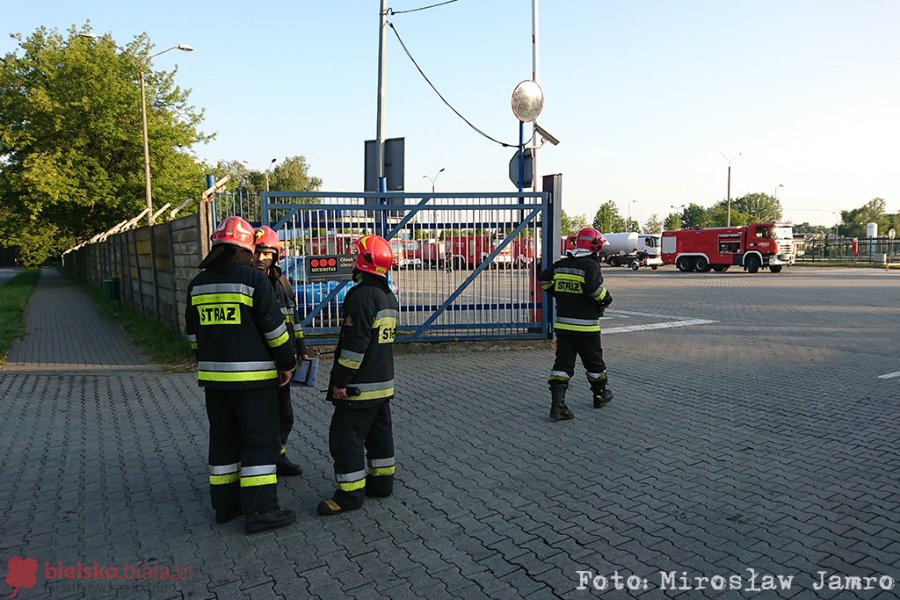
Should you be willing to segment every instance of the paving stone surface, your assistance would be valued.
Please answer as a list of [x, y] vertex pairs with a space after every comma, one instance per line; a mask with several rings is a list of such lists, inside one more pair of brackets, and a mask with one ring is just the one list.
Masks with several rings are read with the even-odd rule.
[[[296, 425], [288, 449], [306, 473], [279, 483], [280, 502], [299, 512], [297, 525], [247, 537], [239, 520], [216, 526], [209, 503], [206, 466], [207, 426], [201, 392], [192, 373], [158, 372], [76, 287], [46, 269], [27, 311], [28, 336], [14, 345], [0, 379], [0, 591], [18, 598], [586, 598], [897, 598], [900, 578], [900, 376], [884, 377], [900, 371], [900, 272], [795, 268], [772, 274], [604, 270], [615, 301], [605, 321], [604, 347], [615, 401], [595, 411], [580, 365], [567, 398], [577, 419], [550, 423], [546, 380], [553, 355], [551, 348], [399, 354], [393, 410], [398, 467], [394, 497], [367, 501], [362, 510], [327, 520], [314, 516], [316, 503], [333, 491], [326, 437], [331, 410], [318, 391], [294, 391]], [[815, 589], [820, 574], [866, 578], [871, 590]], [[785, 589], [758, 591], [765, 581], [778, 576], [794, 578]]]

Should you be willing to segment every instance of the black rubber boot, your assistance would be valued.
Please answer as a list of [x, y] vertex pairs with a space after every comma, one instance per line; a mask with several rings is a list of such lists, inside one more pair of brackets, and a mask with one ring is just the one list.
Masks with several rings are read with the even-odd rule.
[[592, 385], [593, 399], [593, 407], [597, 409], [601, 408], [613, 399], [614, 395], [611, 390], [606, 389], [606, 383], [604, 380], [601, 384], [596, 384]]
[[321, 501], [317, 507], [317, 511], [320, 516], [333, 516], [341, 513], [358, 509], [362, 506], [364, 499], [364, 493], [362, 489], [357, 492], [347, 493], [338, 491], [331, 499]]
[[286, 509], [278, 509], [263, 513], [250, 513], [245, 516], [245, 533], [252, 533], [260, 532], [265, 530], [283, 527], [291, 524], [296, 521], [296, 516], [293, 511]]
[[233, 504], [222, 510], [216, 510], [215, 518], [215, 522], [219, 524], [223, 524], [228, 522], [241, 515], [242, 513], [239, 504]]
[[565, 397], [567, 386], [554, 385], [550, 387], [552, 401], [550, 413], [550, 419], [556, 421], [573, 419], [574, 415], [565, 403]]
[[302, 475], [303, 472], [301, 467], [288, 459], [285, 454], [281, 454], [276, 464], [277, 468], [277, 475], [282, 476], [297, 476]]

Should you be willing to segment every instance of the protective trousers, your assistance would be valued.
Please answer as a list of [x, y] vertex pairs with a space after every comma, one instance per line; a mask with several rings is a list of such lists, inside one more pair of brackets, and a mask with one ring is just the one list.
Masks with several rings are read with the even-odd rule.
[[336, 486], [334, 500], [344, 509], [357, 508], [363, 504], [365, 494], [382, 497], [392, 493], [395, 467], [392, 425], [389, 400], [372, 401], [336, 403], [329, 431], [329, 447], [334, 463]]
[[607, 380], [606, 366], [603, 357], [600, 333], [582, 334], [567, 334], [558, 331], [556, 335], [557, 344], [555, 361], [548, 382], [551, 388], [555, 386], [568, 387], [568, 382], [574, 374], [574, 370], [576, 357], [580, 357], [592, 390], [595, 394], [600, 393], [606, 388]]
[[217, 511], [231, 512], [239, 508], [245, 513], [262, 513], [278, 509], [276, 485], [276, 463], [280, 450], [278, 427], [278, 397], [275, 387], [249, 390], [221, 390], [205, 388], [206, 406], [210, 429], [209, 454], [210, 491], [213, 508]]
[[294, 423], [294, 415], [292, 407], [290, 385], [286, 385], [278, 388], [279, 433], [281, 448], [281, 454], [285, 454], [286, 450], [286, 442]]

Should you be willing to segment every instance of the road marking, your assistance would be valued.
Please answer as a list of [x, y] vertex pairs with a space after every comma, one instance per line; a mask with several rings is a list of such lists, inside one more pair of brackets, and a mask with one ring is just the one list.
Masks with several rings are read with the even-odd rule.
[[877, 378], [886, 379], [897, 377], [900, 377], [900, 371], [896, 372], [881, 375]]
[[715, 323], [718, 321], [702, 319], [684, 319], [682, 320], [641, 325], [605, 328], [602, 329], [602, 333], [605, 335], [617, 333], [623, 333], [671, 328]]

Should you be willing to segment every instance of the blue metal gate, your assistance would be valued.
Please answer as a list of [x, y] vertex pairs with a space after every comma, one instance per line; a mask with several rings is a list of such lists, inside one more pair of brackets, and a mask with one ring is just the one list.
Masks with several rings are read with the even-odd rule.
[[263, 192], [257, 208], [226, 195], [217, 201], [213, 218], [220, 219], [239, 208], [248, 221], [270, 225], [285, 243], [286, 255], [282, 265], [294, 287], [305, 335], [310, 344], [334, 344], [340, 327], [340, 304], [352, 281], [317, 281], [309, 278], [308, 256], [349, 256], [354, 239], [373, 232], [389, 240], [394, 250], [394, 268], [390, 275], [400, 303], [400, 318], [396, 342], [417, 342], [504, 339], [547, 339], [549, 326], [544, 309], [548, 302], [535, 280], [544, 256], [555, 253], [545, 229], [549, 207], [549, 193], [408, 194], [392, 193]]

